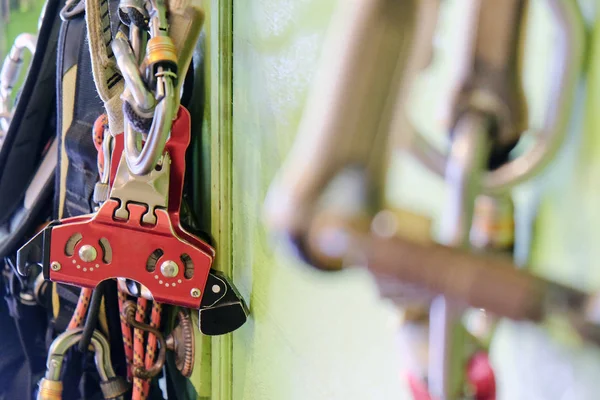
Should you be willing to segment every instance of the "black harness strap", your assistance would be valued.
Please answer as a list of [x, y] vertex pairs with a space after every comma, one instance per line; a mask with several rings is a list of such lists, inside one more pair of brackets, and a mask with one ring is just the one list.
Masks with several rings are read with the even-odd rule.
[[60, 20], [58, 13], [63, 4], [63, 0], [48, 0], [45, 13], [40, 30], [37, 48], [20, 97], [23, 101], [19, 101], [0, 153], [0, 193], [9, 195], [0, 196], [0, 223], [6, 222], [20, 204], [31, 179], [37, 169], [43, 150], [55, 132], [51, 121], [53, 117], [56, 71], [55, 72], [56, 49]]
[[[39, 35], [36, 51], [19, 98], [0, 156], [0, 234], [0, 257], [4, 258], [10, 254], [14, 253], [25, 237], [50, 215], [47, 211], [52, 188], [49, 178], [54, 170], [52, 166], [41, 175], [36, 174], [41, 168], [53, 139], [56, 125], [55, 98], [55, 69], [57, 42], [60, 23], [59, 12], [64, 2], [60, 0], [48, 0]], [[47, 350], [45, 336], [48, 320], [45, 308], [34, 303], [31, 296], [26, 302], [21, 296], [23, 290], [30, 289], [28, 279], [19, 277], [14, 269], [3, 263], [1, 292], [4, 299], [0, 307], [0, 324], [2, 331], [2, 345], [0, 349], [0, 398], [32, 398], [39, 379], [45, 371]]]
[[[96, 162], [97, 153], [92, 138], [92, 127], [96, 118], [103, 113], [103, 104], [97, 95], [91, 71], [91, 60], [85, 39], [86, 33], [84, 16], [82, 16], [64, 22], [61, 38], [60, 54], [58, 66], [61, 78], [73, 65], [77, 64], [73, 118], [63, 139], [62, 130], [64, 122], [63, 79], [58, 79], [58, 88], [59, 129], [58, 134], [59, 148], [65, 147], [68, 164], [66, 174], [66, 182], [61, 180], [64, 153], [59, 152], [59, 168], [56, 178], [55, 202], [57, 206], [56, 213], [62, 217], [68, 217], [91, 213], [91, 199], [95, 183], [98, 177]], [[64, 201], [60, 210], [59, 195], [64, 192]]]
[[[65, 150], [60, 152], [55, 184], [55, 217], [65, 218], [90, 213], [92, 209], [92, 201], [94, 186], [98, 179], [97, 162], [97, 151], [93, 143], [92, 131], [94, 122], [104, 111], [104, 105], [97, 93], [92, 74], [91, 56], [88, 47], [85, 19], [83, 13], [63, 22], [59, 49], [57, 90], [58, 96], [59, 124], [58, 135], [59, 147]], [[64, 398], [102, 398], [99, 388], [99, 381], [91, 352], [82, 353], [74, 349], [68, 353], [68, 360], [65, 364], [63, 379], [65, 389]], [[105, 306], [111, 346], [111, 356], [116, 373], [124, 375], [126, 367], [120, 327], [115, 282], [106, 282]], [[62, 285], [57, 285], [57, 292], [59, 296], [59, 313], [54, 326], [55, 331], [60, 332], [66, 328], [76, 306], [79, 288]], [[65, 85], [65, 76], [75, 64], [77, 68], [74, 82], [67, 82], [75, 91], [71, 121], [64, 118], [67, 113], [64, 89]], [[62, 129], [68, 124], [64, 136]]]

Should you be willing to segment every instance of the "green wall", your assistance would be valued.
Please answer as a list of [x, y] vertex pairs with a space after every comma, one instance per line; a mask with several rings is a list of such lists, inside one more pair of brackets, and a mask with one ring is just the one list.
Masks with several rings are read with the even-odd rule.
[[[252, 317], [248, 324], [233, 334], [232, 345], [231, 395], [234, 400], [327, 399], [408, 399], [406, 388], [399, 378], [400, 367], [404, 361], [394, 349], [394, 334], [399, 318], [394, 308], [379, 299], [372, 278], [360, 271], [349, 271], [332, 275], [315, 272], [291, 259], [282, 244], [268, 234], [261, 222], [264, 196], [270, 183], [291, 145], [301, 117], [307, 90], [319, 59], [320, 47], [336, 2], [332, 0], [233, 0], [233, 34], [231, 136], [231, 255], [230, 264], [236, 284], [249, 301]], [[570, 398], [572, 366], [596, 371], [592, 362], [583, 360], [590, 349], [560, 347], [538, 328], [506, 322], [502, 324], [492, 352], [498, 367], [501, 399], [590, 399], [594, 382], [587, 380], [576, 396]], [[561, 258], [548, 262], [562, 247], [564, 234], [544, 234], [540, 227], [566, 218], [565, 199], [546, 200], [562, 189], [552, 174], [558, 174], [563, 183], [573, 176], [564, 160], [567, 153], [576, 154], [577, 138], [582, 127], [574, 122], [567, 147], [545, 175], [515, 192], [521, 211], [521, 237], [526, 243], [541, 197], [542, 220], [537, 223], [533, 262], [537, 272], [565, 280], [576, 273], [571, 269], [559, 274], [560, 269], [572, 265], [573, 250], [560, 250]], [[435, 109], [444, 102], [452, 74], [453, 45], [461, 40], [454, 30], [461, 14], [461, 0], [446, 0], [443, 5], [437, 51], [430, 67], [416, 82], [410, 110], [415, 125], [435, 138], [443, 137], [443, 116], [436, 118]], [[530, 42], [527, 49], [526, 86], [533, 126], [539, 126], [543, 118], [555, 34], [548, 10], [542, 1], [534, 0], [531, 11]], [[444, 198], [444, 188], [440, 179], [430, 174], [405, 154], [399, 153], [394, 162], [390, 200], [397, 205], [430, 216], [435, 230]], [[587, 179], [567, 197], [573, 201], [583, 186], [596, 193]], [[584, 224], [588, 235], [594, 228], [583, 219], [577, 226], [569, 225], [579, 234]], [[588, 199], [586, 211], [595, 216], [598, 202]], [[590, 258], [586, 257], [581, 279], [588, 279]], [[593, 2], [583, 1], [588, 17], [594, 15]], [[582, 93], [578, 99], [576, 117], [581, 118]], [[552, 194], [541, 196], [549, 187], [554, 187]], [[590, 236], [585, 243], [592, 246]]]
[[281, 247], [274, 238], [270, 238], [262, 224], [262, 207], [267, 188], [292, 143], [301, 115], [308, 87], [318, 61], [320, 46], [335, 4], [331, 1], [281, 1], [234, 1], [233, 20], [233, 161], [232, 191], [233, 269], [235, 281], [244, 296], [249, 300], [252, 318], [247, 325], [233, 334], [233, 400], [303, 399], [366, 399], [403, 398], [403, 390], [397, 379], [396, 360], [388, 345], [392, 345], [394, 314], [383, 307], [368, 276], [359, 270], [335, 275], [326, 275], [310, 270], [294, 261], [285, 252], [273, 252]]

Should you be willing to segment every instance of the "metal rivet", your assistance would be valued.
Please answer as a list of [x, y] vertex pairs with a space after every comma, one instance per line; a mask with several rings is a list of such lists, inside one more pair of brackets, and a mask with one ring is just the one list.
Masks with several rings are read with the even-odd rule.
[[192, 288], [190, 292], [191, 296], [195, 298], [196, 298], [200, 297], [201, 293], [201, 291], [197, 288]]
[[92, 262], [96, 260], [97, 256], [97, 252], [95, 248], [93, 246], [89, 245], [83, 245], [79, 250], [78, 254], [79, 254], [80, 259], [85, 262]]
[[212, 286], [212, 291], [215, 293], [219, 293], [221, 290], [220, 286], [216, 284]]
[[50, 266], [50, 268], [54, 271], [59, 271], [61, 268], [61, 264], [58, 262], [52, 262]]
[[177, 263], [171, 260], [167, 260], [162, 263], [160, 267], [160, 270], [163, 276], [171, 278], [176, 277], [179, 271], [179, 269]]

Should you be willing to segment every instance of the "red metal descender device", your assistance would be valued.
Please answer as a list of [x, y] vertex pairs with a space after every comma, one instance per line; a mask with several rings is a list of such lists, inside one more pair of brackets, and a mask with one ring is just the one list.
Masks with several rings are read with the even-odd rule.
[[143, 175], [132, 174], [128, 166], [123, 149], [123, 134], [116, 135], [110, 171], [110, 196], [94, 214], [68, 218], [52, 222], [19, 250], [17, 260], [19, 272], [24, 275], [32, 264], [41, 264], [45, 279], [61, 283], [93, 288], [106, 279], [122, 278], [146, 287], [155, 301], [200, 310], [200, 330], [206, 335], [217, 335], [234, 331], [246, 321], [247, 309], [242, 299], [226, 278], [211, 268], [214, 256], [214, 248], [183, 229], [180, 223], [180, 210], [185, 170], [185, 153], [190, 140], [190, 114], [184, 107], [180, 107], [160, 162], [150, 173]]

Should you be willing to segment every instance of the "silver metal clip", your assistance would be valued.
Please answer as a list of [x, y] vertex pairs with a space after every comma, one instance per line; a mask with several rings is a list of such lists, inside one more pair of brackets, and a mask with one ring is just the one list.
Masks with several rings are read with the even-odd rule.
[[153, 211], [157, 208], [161, 208], [166, 209], [168, 205], [170, 166], [171, 159], [168, 153], [164, 154], [159, 165], [148, 174], [144, 175], [136, 175], [130, 170], [126, 160], [125, 152], [123, 152], [116, 175], [114, 183], [110, 194], [110, 198], [120, 201], [120, 206], [115, 212], [115, 217], [125, 220], [129, 218], [129, 212], [127, 209], [127, 204], [133, 202], [148, 205], [148, 212], [142, 217], [142, 222], [151, 225], [155, 225], [157, 218]]

